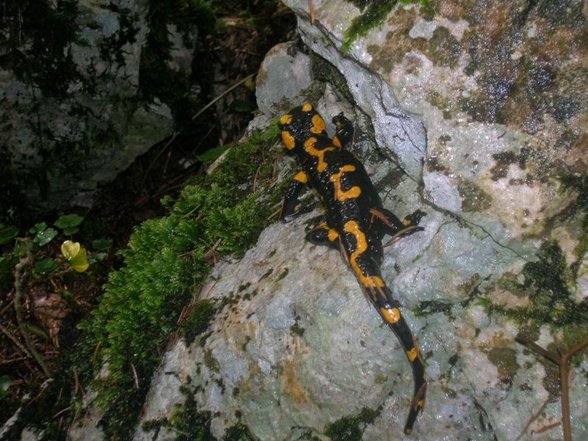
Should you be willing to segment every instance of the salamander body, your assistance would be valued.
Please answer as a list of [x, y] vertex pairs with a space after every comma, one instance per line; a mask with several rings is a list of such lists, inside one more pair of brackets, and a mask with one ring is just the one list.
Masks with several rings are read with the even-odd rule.
[[401, 220], [382, 206], [382, 202], [363, 165], [344, 147], [352, 140], [353, 128], [349, 120], [340, 114], [332, 119], [337, 131], [332, 139], [327, 134], [325, 122], [311, 104], [307, 103], [293, 109], [279, 119], [282, 141], [287, 151], [294, 154], [301, 169], [295, 176], [285, 196], [281, 216], [282, 220], [289, 220], [294, 214], [298, 199], [303, 190], [310, 186], [316, 190], [326, 208], [326, 221], [320, 224], [307, 234], [307, 239], [314, 244], [329, 246], [339, 251], [354, 273], [366, 297], [376, 309], [384, 321], [395, 333], [411, 365], [414, 379], [414, 394], [404, 429], [405, 434], [411, 433], [417, 417], [424, 407], [427, 385], [424, 374], [424, 365], [417, 343], [400, 311], [400, 303], [394, 297], [381, 276], [380, 265], [383, 258], [382, 240], [385, 235], [404, 236], [423, 229], [418, 224], [424, 213], [418, 210]]

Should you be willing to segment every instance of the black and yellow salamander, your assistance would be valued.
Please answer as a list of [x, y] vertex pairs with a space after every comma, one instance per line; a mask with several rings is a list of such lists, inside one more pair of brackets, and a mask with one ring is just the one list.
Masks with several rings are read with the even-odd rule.
[[292, 219], [301, 192], [309, 186], [317, 191], [326, 209], [326, 222], [320, 224], [309, 232], [306, 237], [310, 242], [320, 245], [326, 245], [339, 250], [343, 258], [352, 269], [366, 297], [397, 336], [412, 367], [414, 382], [414, 393], [404, 432], [410, 435], [417, 417], [424, 407], [427, 384], [425, 379], [424, 364], [418, 345], [400, 311], [400, 303], [394, 297], [381, 276], [380, 267], [383, 257], [382, 240], [385, 234], [398, 237], [407, 235], [423, 229], [417, 226], [424, 213], [418, 210], [401, 220], [382, 206], [381, 200], [364, 167], [344, 146], [350, 142], [353, 136], [353, 125], [341, 114], [332, 118], [337, 132], [332, 139], [327, 134], [325, 122], [311, 104], [307, 103], [293, 109], [279, 119], [282, 141], [287, 151], [294, 154], [302, 170], [295, 175], [284, 199], [281, 215], [282, 220]]

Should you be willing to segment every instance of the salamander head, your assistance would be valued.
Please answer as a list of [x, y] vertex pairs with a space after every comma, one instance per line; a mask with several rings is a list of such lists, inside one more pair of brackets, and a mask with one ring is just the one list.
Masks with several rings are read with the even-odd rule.
[[293, 109], [288, 113], [280, 117], [279, 122], [279, 127], [281, 131], [282, 140], [286, 149], [291, 152], [298, 147], [303, 146], [304, 142], [309, 138], [320, 134], [327, 135], [325, 122], [310, 103], [306, 103]]

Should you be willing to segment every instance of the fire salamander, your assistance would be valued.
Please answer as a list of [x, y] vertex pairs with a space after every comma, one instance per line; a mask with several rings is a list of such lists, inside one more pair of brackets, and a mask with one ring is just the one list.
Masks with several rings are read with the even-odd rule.
[[351, 141], [353, 134], [352, 123], [341, 114], [333, 118], [337, 133], [332, 139], [327, 135], [325, 121], [315, 110], [311, 104], [307, 103], [293, 109], [279, 119], [282, 141], [287, 151], [294, 154], [302, 170], [296, 174], [285, 196], [280, 218], [284, 221], [292, 219], [300, 194], [308, 185], [316, 190], [326, 208], [326, 222], [320, 224], [309, 232], [306, 237], [311, 243], [329, 246], [339, 251], [354, 273], [366, 297], [397, 336], [412, 367], [414, 382], [414, 394], [404, 429], [405, 434], [410, 434], [417, 417], [424, 407], [427, 385], [424, 374], [424, 364], [418, 345], [400, 311], [400, 303], [394, 297], [382, 278], [380, 267], [383, 256], [382, 240], [385, 234], [398, 237], [407, 235], [423, 229], [417, 226], [424, 213], [418, 210], [401, 220], [382, 206], [382, 202], [363, 165], [344, 146]]

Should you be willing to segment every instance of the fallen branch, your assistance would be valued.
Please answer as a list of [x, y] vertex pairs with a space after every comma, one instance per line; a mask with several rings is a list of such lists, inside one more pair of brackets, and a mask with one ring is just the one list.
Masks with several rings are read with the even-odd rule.
[[24, 324], [21, 308], [22, 290], [23, 269], [32, 261], [31, 244], [27, 239], [25, 246], [26, 246], [26, 253], [15, 266], [14, 275], [15, 279], [14, 284], [15, 291], [14, 304], [16, 318], [20, 332], [23, 337], [26, 346], [29, 352], [39, 365], [48, 379], [52, 376], [46, 364], [44, 359], [37, 351], [34, 347]]
[[515, 337], [517, 342], [527, 347], [533, 351], [542, 355], [554, 363], [558, 365], [560, 377], [562, 422], [564, 441], [572, 441], [569, 401], [569, 372], [568, 365], [571, 357], [588, 346], [588, 339], [577, 345], [564, 354], [551, 352], [530, 341], [528, 341], [520, 337]]

